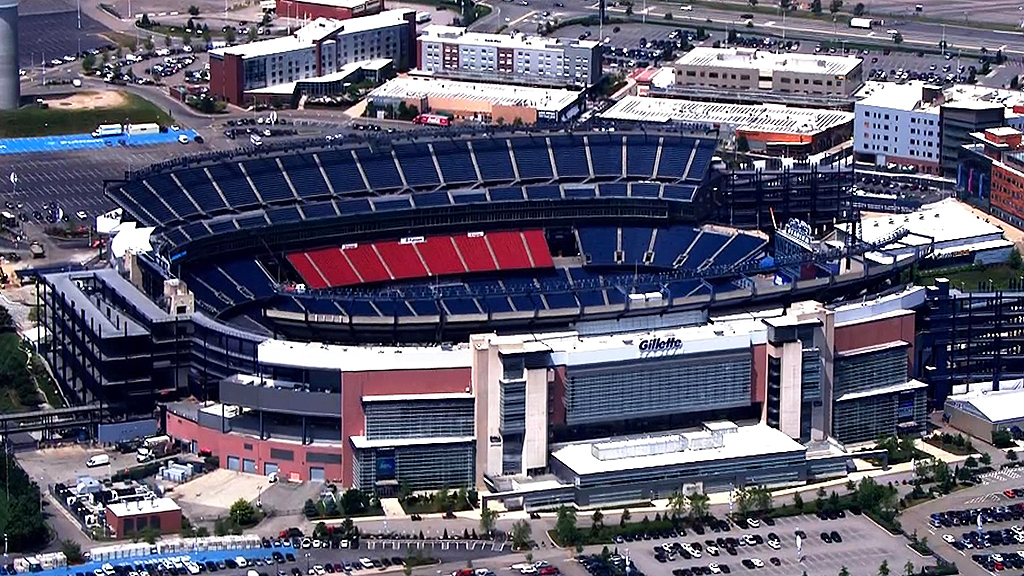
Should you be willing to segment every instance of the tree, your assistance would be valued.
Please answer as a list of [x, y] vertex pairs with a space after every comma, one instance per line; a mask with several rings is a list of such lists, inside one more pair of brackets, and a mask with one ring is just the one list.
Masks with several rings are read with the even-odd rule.
[[250, 526], [256, 522], [256, 512], [252, 504], [242, 498], [238, 498], [231, 506], [229, 510], [229, 516], [232, 522], [238, 526]]
[[831, 0], [830, 5], [830, 13], [834, 14], [838, 13], [841, 9], [843, 4], [843, 0]]
[[143, 47], [148, 51], [152, 51], [154, 47], [154, 44], [152, 35], [148, 35], [146, 39], [143, 42]]
[[207, 45], [210, 43], [212, 36], [208, 26], [204, 24], [202, 32], [202, 37], [204, 41]]
[[1018, 248], [1014, 247], [1012, 251], [1008, 260], [1008, 263], [1013, 269], [1018, 270], [1024, 265], [1024, 262], [1022, 262], [1022, 258]]
[[664, 19], [669, 21], [673, 20], [673, 13], [669, 11], [670, 12], [666, 12], [664, 16]]
[[625, 10], [625, 14], [630, 17], [634, 12], [632, 3], [631, 3], [629, 4], [628, 4]]
[[191, 19], [190, 17], [186, 23], [185, 30], [187, 31], [191, 31], [195, 29], [197, 27], [192, 18]]
[[592, 521], [591, 530], [596, 533], [603, 529], [603, 521], [604, 515], [602, 511], [599, 509], [594, 512], [592, 516]]
[[494, 529], [496, 520], [498, 516], [498, 512], [486, 505], [481, 508], [480, 515], [480, 530], [486, 534], [490, 534], [493, 529]]
[[968, 457], [965, 461], [965, 467], [972, 469], [977, 468], [979, 465], [978, 461], [972, 456], [968, 456]]
[[756, 7], [758, 4], [758, 0], [748, 0], [748, 4], [749, 3], [751, 7]]
[[838, 576], [850, 576], [850, 574], [846, 566], [844, 564], [840, 569]]
[[188, 35], [182, 36], [183, 44], [186, 47], [191, 47], [192, 45], [192, 37]]
[[234, 26], [228, 26], [226, 30], [224, 35], [225, 41], [229, 44], [233, 44], [236, 40], [236, 32]]
[[190, 5], [188, 9], [188, 13], [192, 16], [197, 16], [200, 14], [200, 10], [197, 6], [193, 5]]
[[82, 68], [84, 72], [88, 73], [94, 68], [96, 64], [96, 60], [95, 55], [91, 52], [86, 52], [82, 59]]
[[913, 576], [915, 569], [914, 564], [909, 559], [904, 566], [904, 572], [906, 576]]
[[854, 16], [862, 16], [865, 12], [866, 8], [863, 2], [858, 2], [855, 6], [853, 12]]
[[530, 544], [532, 536], [532, 527], [526, 520], [521, 519], [513, 523], [511, 531], [512, 537], [513, 549], [520, 550], [527, 548]]
[[991, 436], [992, 444], [998, 448], [1006, 448], [1014, 446], [1012, 436], [1008, 430], [1004, 429], [1000, 429], [992, 432]]
[[1006, 451], [1006, 459], [1009, 461], [1017, 461], [1018, 459], [1018, 455], [1014, 450], [1010, 449]]
[[356, 515], [365, 512], [368, 508], [370, 503], [368, 497], [364, 493], [357, 489], [349, 489], [343, 493], [341, 500], [342, 507], [347, 515]]
[[257, 35], [257, 31], [255, 27], [249, 28], [247, 36], [249, 42], [252, 42], [256, 40]]
[[629, 521], [631, 517], [630, 511], [626, 508], [624, 508], [621, 515], [620, 520], [620, 526], [625, 526]]
[[985, 466], [990, 466], [992, 462], [992, 459], [989, 453], [985, 452], [980, 458], [980, 463]]
[[903, 41], [903, 37], [901, 33], [897, 31], [893, 36], [893, 42], [896, 44], [901, 44]]
[[314, 526], [313, 536], [316, 538], [323, 538], [327, 533], [327, 528], [325, 522], [319, 522]]
[[688, 510], [688, 497], [678, 490], [669, 497], [668, 506], [673, 515], [681, 515]]
[[577, 521], [575, 509], [563, 505], [557, 510], [557, 514], [555, 528], [555, 532], [559, 540], [562, 545], [570, 545], [576, 543], [578, 539]]
[[804, 507], [804, 501], [800, 493], [796, 492], [793, 499], [794, 503], [794, 507], [799, 511], [802, 511]]
[[815, 505], [815, 509], [818, 511], [822, 510], [825, 504], [825, 501], [827, 494], [823, 487], [819, 487], [816, 493]]
[[890, 569], [887, 560], [883, 560], [879, 567], [877, 572], [878, 576], [890, 576]]
[[84, 562], [81, 547], [78, 543], [72, 540], [63, 540], [61, 543], [61, 550], [66, 556], [68, 564], [79, 564]]
[[144, 13], [141, 18], [139, 22], [139, 26], [145, 29], [151, 28], [152, 24], [148, 17], [148, 14]]
[[822, 4], [821, 0], [813, 0], [811, 4], [811, 12], [819, 16], [822, 12]]
[[164, 43], [165, 47], [170, 48], [172, 45], [173, 41], [170, 35], [164, 35]]
[[696, 492], [687, 497], [688, 510], [689, 514], [692, 518], [702, 518], [708, 515], [709, 509], [709, 497], [705, 494], [701, 492]]

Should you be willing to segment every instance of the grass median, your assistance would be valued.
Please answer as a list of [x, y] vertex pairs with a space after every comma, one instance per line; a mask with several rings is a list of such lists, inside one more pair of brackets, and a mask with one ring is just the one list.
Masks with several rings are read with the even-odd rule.
[[142, 97], [126, 92], [121, 92], [122, 100], [119, 105], [101, 108], [40, 108], [33, 105], [10, 111], [0, 111], [0, 137], [6, 138], [88, 133], [95, 129], [98, 125], [108, 123], [139, 123], [156, 122], [162, 124], [171, 124], [172, 118], [168, 113]]

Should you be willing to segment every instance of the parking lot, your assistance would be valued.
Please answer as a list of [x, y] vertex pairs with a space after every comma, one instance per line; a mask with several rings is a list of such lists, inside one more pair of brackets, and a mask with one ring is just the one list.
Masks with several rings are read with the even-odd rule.
[[84, 12], [81, 17], [81, 31], [78, 27], [78, 17], [75, 3], [64, 0], [23, 0], [19, 7], [19, 65], [26, 69], [33, 65], [39, 66], [44, 59], [49, 60], [104, 46], [111, 45], [109, 41], [98, 34], [108, 30], [105, 26]]
[[[134, 453], [122, 454], [112, 451], [105, 451], [97, 448], [89, 449], [75, 445], [44, 449], [16, 454], [18, 461], [30, 478], [38, 483], [41, 488], [58, 483], [73, 483], [79, 476], [90, 476], [101, 480], [120, 470], [137, 464]], [[109, 454], [110, 464], [91, 468], [85, 464], [91, 456], [104, 453]]]
[[[750, 573], [791, 576], [804, 570], [816, 574], [836, 574], [843, 565], [853, 574], [875, 574], [882, 560], [886, 560], [894, 573], [900, 573], [908, 560], [918, 568], [931, 562], [908, 548], [905, 538], [892, 536], [865, 517], [849, 514], [844, 518], [833, 520], [821, 520], [814, 516], [802, 516], [776, 519], [776, 526], [761, 525], [758, 529], [733, 529], [726, 533], [698, 535], [691, 532], [676, 539], [644, 541], [618, 545], [621, 552], [627, 546], [629, 555], [640, 570], [649, 575], [672, 573], [676, 576], [683, 576], [707, 572], [704, 568], [715, 562], [721, 567], [724, 563], [731, 573]], [[678, 555], [672, 560], [663, 563], [656, 560], [653, 548], [674, 541], [703, 544], [704, 550], [701, 557], [687, 560]], [[707, 553], [707, 540], [722, 537], [740, 538], [749, 534], [760, 536], [764, 543], [737, 547], [735, 556], [720, 550], [716, 557]], [[821, 532], [839, 532], [842, 542], [825, 543], [821, 538]], [[802, 540], [802, 553], [798, 554], [796, 547], [796, 530], [803, 530], [808, 536]], [[775, 550], [766, 543], [770, 532], [778, 536], [780, 548]], [[762, 563], [763, 567], [747, 568], [743, 561], [755, 559]]]

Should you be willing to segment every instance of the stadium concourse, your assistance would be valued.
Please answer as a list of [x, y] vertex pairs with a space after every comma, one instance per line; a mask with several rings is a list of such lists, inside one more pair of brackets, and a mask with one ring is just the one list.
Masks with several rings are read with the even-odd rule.
[[[851, 455], [840, 444], [923, 427], [927, 394], [913, 374], [914, 308], [924, 303], [924, 291], [891, 292], [902, 268], [931, 253], [926, 245], [897, 262], [863, 258], [907, 234], [898, 229], [873, 240], [835, 241], [831, 223], [849, 220], [850, 170], [829, 165], [744, 173], [728, 170], [714, 159], [716, 141], [705, 134], [671, 131], [518, 131], [512, 130], [324, 141], [179, 159], [130, 173], [106, 192], [145, 233], [133, 230], [134, 246], [121, 242], [107, 269], [44, 275], [41, 319], [51, 362], [60, 385], [79, 401], [140, 406], [190, 396], [218, 401], [201, 405], [184, 400], [167, 403], [167, 431], [195, 451], [214, 454], [225, 468], [306, 480], [330, 480], [388, 495], [403, 484], [418, 489], [471, 486], [506, 494], [528, 476], [543, 482], [524, 499], [528, 506], [644, 499], [685, 481], [717, 486], [750, 482], [792, 482], [845, 473]], [[668, 434], [677, 451], [708, 449], [700, 455], [618, 462], [631, 478], [573, 477], [573, 465], [555, 466], [556, 445], [620, 436], [624, 431]], [[747, 425], [773, 428], [771, 446], [736, 451], [727, 434], [750, 436]], [[714, 475], [694, 476], [690, 463], [715, 458], [737, 461]], [[868, 298], [852, 309], [810, 301], [839, 301], [849, 293]], [[865, 369], [887, 377], [864, 380]], [[630, 439], [618, 457], [630, 458]]]

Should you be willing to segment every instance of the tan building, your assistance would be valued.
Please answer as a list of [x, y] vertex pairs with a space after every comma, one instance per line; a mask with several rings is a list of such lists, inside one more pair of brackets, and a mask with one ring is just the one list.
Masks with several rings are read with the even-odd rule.
[[851, 96], [863, 83], [862, 62], [858, 57], [809, 54], [777, 53], [747, 48], [718, 48], [696, 47], [674, 63], [676, 85], [746, 91], [769, 91], [839, 97]]

